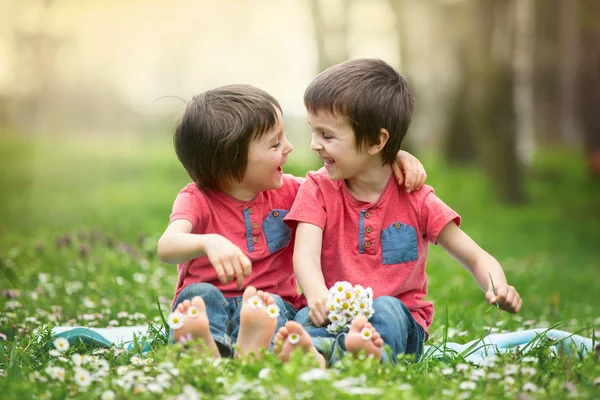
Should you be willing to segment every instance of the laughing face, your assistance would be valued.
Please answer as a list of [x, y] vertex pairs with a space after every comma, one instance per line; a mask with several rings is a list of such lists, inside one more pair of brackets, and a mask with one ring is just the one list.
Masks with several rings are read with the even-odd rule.
[[293, 147], [286, 137], [284, 131], [283, 121], [281, 113], [277, 108], [277, 120], [274, 126], [270, 130], [266, 132], [258, 139], [251, 139], [249, 146], [247, 167], [243, 178], [240, 184], [244, 187], [252, 191], [257, 192], [268, 190], [277, 189], [281, 187], [283, 183], [283, 176], [282, 167], [287, 161], [287, 155], [292, 151]]
[[325, 167], [331, 180], [336, 180], [349, 179], [359, 175], [362, 169], [370, 159], [368, 152], [357, 148], [355, 136], [354, 132], [348, 121], [344, 117], [325, 112], [314, 113], [308, 112], [308, 121], [312, 129], [311, 149], [316, 152], [323, 159]]

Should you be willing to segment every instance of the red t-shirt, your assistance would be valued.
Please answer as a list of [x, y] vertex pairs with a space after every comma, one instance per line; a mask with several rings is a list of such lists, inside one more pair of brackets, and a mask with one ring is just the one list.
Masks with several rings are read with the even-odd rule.
[[435, 243], [440, 232], [451, 220], [460, 225], [460, 217], [436, 196], [431, 186], [425, 186], [416, 192], [406, 193], [405, 188], [399, 186], [392, 175], [377, 201], [370, 203], [357, 200], [348, 190], [344, 181], [333, 181], [328, 178], [327, 171], [323, 168], [316, 172], [308, 174], [306, 181], [302, 184], [292, 208], [285, 219], [294, 229], [297, 222], [310, 223], [323, 229], [321, 264], [326, 286], [330, 288], [339, 280], [372, 288], [375, 297], [386, 295], [398, 298], [409, 308], [414, 318], [427, 332], [433, 317], [433, 306], [431, 302], [423, 300], [427, 292], [427, 277], [425, 272], [428, 243]]
[[293, 246], [288, 245], [293, 239], [295, 230], [285, 224], [282, 219], [290, 210], [302, 180], [289, 175], [283, 175], [283, 185], [280, 189], [261, 192], [253, 200], [246, 202], [234, 198], [219, 190], [202, 191], [192, 182], [182, 189], [175, 200], [169, 222], [180, 219], [188, 220], [192, 225], [192, 233], [197, 234], [217, 233], [228, 239], [245, 253], [252, 262], [252, 274], [244, 280], [244, 288], [237, 290], [235, 280], [225, 285], [221, 284], [206, 255], [178, 265], [178, 282], [173, 303], [184, 287], [193, 283], [204, 282], [214, 285], [228, 298], [242, 295], [245, 287], [252, 285], [258, 289], [281, 296], [284, 300], [298, 307], [303, 306], [305, 297], [299, 295], [293, 270], [292, 257]]

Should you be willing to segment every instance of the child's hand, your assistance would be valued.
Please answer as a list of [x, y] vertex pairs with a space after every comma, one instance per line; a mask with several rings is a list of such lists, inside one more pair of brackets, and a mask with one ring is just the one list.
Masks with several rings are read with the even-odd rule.
[[326, 297], [321, 297], [313, 301], [308, 304], [310, 310], [309, 313], [309, 317], [314, 325], [318, 327], [326, 326], [329, 321], [328, 316], [328, 302]]
[[215, 270], [219, 279], [222, 284], [230, 283], [234, 278], [238, 281], [236, 287], [239, 291], [243, 286], [244, 277], [248, 277], [251, 273], [252, 269], [250, 261], [240, 248], [224, 237], [217, 234], [211, 235], [205, 251], [209, 261]]
[[409, 153], [402, 150], [397, 154], [395, 162], [391, 165], [399, 186], [405, 185], [408, 194], [412, 191], [420, 189], [425, 182], [427, 177], [424, 167], [420, 161]]
[[519, 294], [514, 287], [506, 284], [500, 284], [495, 287], [496, 293], [495, 295], [493, 289], [491, 289], [486, 292], [486, 299], [490, 304], [494, 305], [498, 304], [501, 309], [507, 311], [511, 313], [515, 313], [519, 311], [522, 305], [522, 301]]

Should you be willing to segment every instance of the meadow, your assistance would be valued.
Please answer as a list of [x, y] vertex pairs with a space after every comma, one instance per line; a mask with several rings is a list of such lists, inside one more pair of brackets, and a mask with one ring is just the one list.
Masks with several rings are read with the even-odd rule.
[[[162, 313], [166, 318], [177, 278], [176, 266], [161, 263], [156, 256], [156, 242], [165, 228], [175, 195], [189, 180], [173, 153], [169, 137], [122, 136], [109, 139], [102, 137], [28, 137], [5, 134], [0, 137], [0, 289], [0, 397], [7, 399], [47, 398], [213, 398], [228, 399], [276, 398], [280, 399], [333, 398], [427, 399], [432, 398], [600, 398], [600, 347], [588, 354], [553, 352], [550, 343], [542, 343], [524, 354], [517, 349], [508, 355], [491, 355], [483, 366], [469, 365], [460, 354], [448, 353], [442, 360], [425, 356], [419, 363], [405, 357], [396, 366], [382, 365], [371, 359], [347, 359], [332, 369], [319, 372], [314, 361], [298, 353], [283, 367], [274, 355], [265, 353], [263, 362], [225, 359], [216, 362], [180, 345], [167, 346]], [[445, 166], [436, 155], [419, 154], [437, 194], [463, 217], [463, 229], [502, 263], [510, 283], [519, 289], [524, 305], [519, 315], [500, 313], [488, 305], [472, 277], [438, 247], [431, 245], [428, 263], [429, 299], [437, 306], [428, 344], [443, 347], [445, 342], [465, 343], [491, 332], [509, 332], [532, 328], [556, 328], [592, 338], [600, 328], [600, 182], [589, 179], [580, 155], [564, 149], [543, 151], [526, 175], [527, 204], [507, 207], [494, 200], [492, 186], [478, 168]], [[97, 327], [138, 325], [151, 324], [148, 338], [141, 338], [131, 352], [121, 348], [97, 349], [81, 343], [56, 349], [50, 336], [51, 326], [74, 325]], [[313, 159], [292, 152], [286, 172], [302, 175], [309, 169], [319, 168]], [[147, 353], [140, 351], [146, 343], [152, 349]]]

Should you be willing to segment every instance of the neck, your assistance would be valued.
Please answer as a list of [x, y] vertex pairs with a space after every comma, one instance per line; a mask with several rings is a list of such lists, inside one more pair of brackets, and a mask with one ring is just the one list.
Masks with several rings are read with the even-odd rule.
[[372, 203], [378, 200], [388, 182], [392, 169], [388, 164], [381, 166], [381, 162], [378, 158], [375, 163], [367, 167], [359, 174], [345, 181], [347, 188], [354, 197], [359, 200]]
[[230, 196], [236, 199], [246, 202], [253, 200], [256, 196], [259, 193], [239, 184], [238, 182], [233, 182], [229, 181], [218, 185], [218, 188]]

